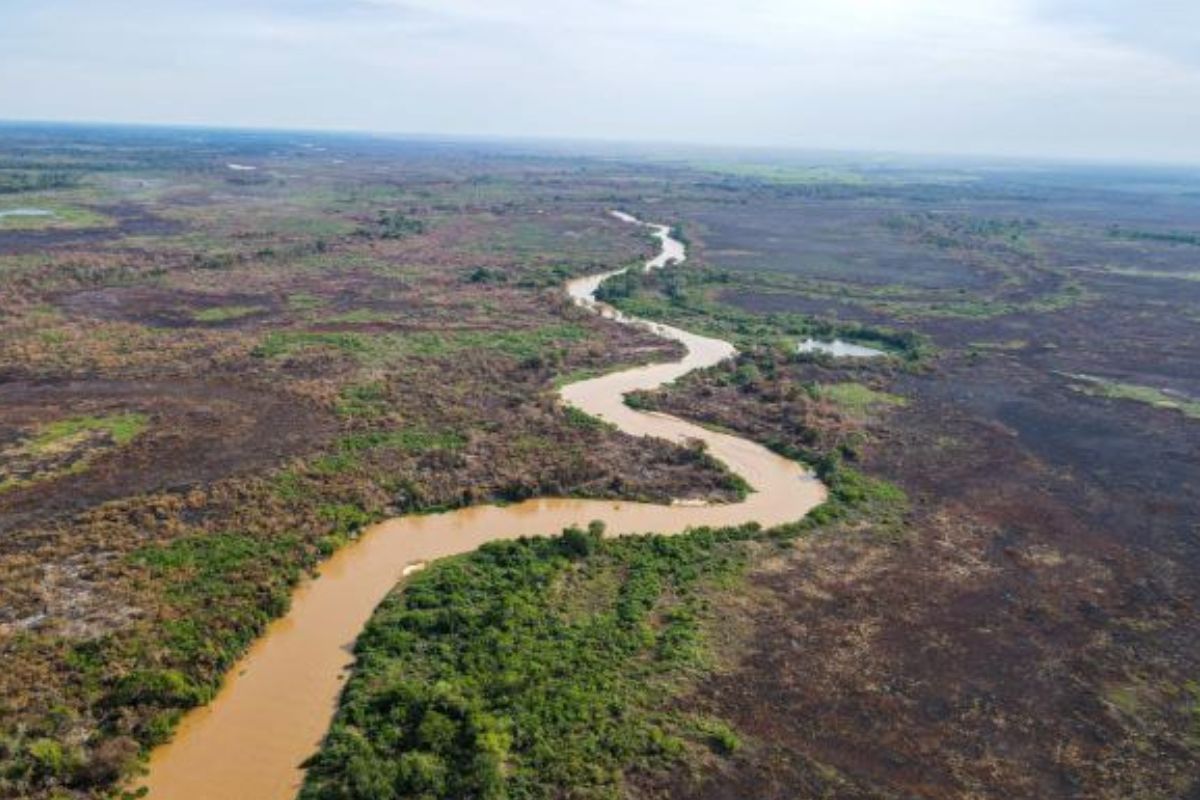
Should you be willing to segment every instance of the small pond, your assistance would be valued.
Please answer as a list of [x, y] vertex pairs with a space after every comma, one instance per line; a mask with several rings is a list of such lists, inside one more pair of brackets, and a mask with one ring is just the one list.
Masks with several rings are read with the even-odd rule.
[[23, 208], [0, 209], [0, 219], [12, 217], [39, 217], [54, 216], [54, 212], [46, 209], [22, 207]]
[[823, 341], [809, 338], [798, 344], [797, 351], [803, 353], [817, 352], [826, 353], [835, 357], [866, 358], [885, 356], [885, 351], [836, 339], [829, 341]]

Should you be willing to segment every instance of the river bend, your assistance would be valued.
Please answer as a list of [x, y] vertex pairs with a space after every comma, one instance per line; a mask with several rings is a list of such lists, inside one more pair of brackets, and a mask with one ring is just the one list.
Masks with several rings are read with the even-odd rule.
[[[644, 325], [658, 335], [684, 344], [686, 355], [679, 361], [633, 368], [566, 385], [560, 392], [563, 402], [610, 422], [628, 434], [656, 436], [681, 443], [694, 439], [705, 441], [711, 454], [747, 481], [753, 490], [742, 502], [731, 504], [656, 504], [555, 498], [536, 499], [508, 506], [484, 505], [439, 514], [402, 516], [376, 524], [321, 565], [318, 576], [297, 587], [288, 614], [272, 624], [229, 674], [214, 701], [187, 714], [171, 742], [153, 751], [144, 783], [153, 800], [291, 800], [304, 779], [299, 764], [316, 751], [334, 715], [355, 640], [376, 607], [401, 578], [434, 559], [470, 551], [491, 540], [558, 534], [564, 527], [602, 520], [609, 535], [651, 532], [674, 534], [696, 526], [729, 526], [755, 521], [767, 527], [797, 520], [825, 499], [825, 487], [798, 464], [746, 439], [706, 429], [667, 414], [634, 410], [624, 404], [623, 395], [633, 390], [658, 388], [696, 369], [712, 366], [735, 354], [732, 344], [668, 326], [627, 317], [594, 297], [601, 283], [624, 269], [572, 280], [565, 289], [577, 303], [621, 324]], [[686, 259], [685, 245], [673, 237], [668, 226], [646, 223], [616, 210], [610, 213], [627, 224], [646, 226], [659, 242], [659, 253], [644, 265], [651, 270]]]

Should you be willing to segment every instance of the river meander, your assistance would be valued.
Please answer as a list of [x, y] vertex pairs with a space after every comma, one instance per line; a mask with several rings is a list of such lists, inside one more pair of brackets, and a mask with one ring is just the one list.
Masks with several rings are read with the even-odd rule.
[[[471, 551], [488, 541], [559, 533], [564, 527], [602, 520], [609, 535], [654, 532], [673, 535], [691, 527], [735, 525], [755, 521], [767, 527], [800, 519], [826, 497], [823, 485], [800, 465], [746, 439], [709, 430], [669, 415], [634, 410], [623, 403], [624, 393], [661, 386], [693, 370], [714, 365], [735, 354], [731, 344], [668, 326], [626, 317], [593, 297], [601, 282], [621, 270], [572, 280], [565, 288], [577, 303], [620, 323], [646, 326], [657, 334], [682, 343], [688, 352], [680, 361], [633, 368], [567, 385], [560, 391], [563, 402], [611, 422], [627, 434], [656, 436], [677, 442], [701, 439], [715, 456], [754, 488], [744, 501], [732, 504], [655, 504], [555, 498], [537, 499], [507, 506], [485, 505], [434, 515], [398, 517], [373, 526], [322, 565], [317, 577], [298, 586], [287, 614], [272, 625], [231, 672], [213, 702], [186, 715], [172, 741], [153, 752], [144, 784], [160, 800], [288, 800], [295, 796], [303, 777], [300, 763], [315, 752], [330, 723], [357, 636], [377, 606], [400, 579], [433, 559]], [[646, 263], [647, 270], [686, 260], [685, 246], [664, 225], [646, 224], [625, 213], [613, 212], [622, 222], [648, 226], [660, 243], [660, 252]]]

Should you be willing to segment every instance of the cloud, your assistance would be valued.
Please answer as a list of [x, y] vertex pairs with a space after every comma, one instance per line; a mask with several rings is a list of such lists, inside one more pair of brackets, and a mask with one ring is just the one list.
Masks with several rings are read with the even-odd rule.
[[15, 116], [343, 128], [487, 135], [567, 136], [881, 149], [1200, 160], [1200, 71], [1181, 44], [1197, 29], [1183, 6], [1173, 34], [1144, 21], [1141, 30], [1115, 0], [739, 0], [417, 0], [117, 0], [9, 0], [0, 12], [0, 68], [23, 79], [0, 83], [0, 108]]

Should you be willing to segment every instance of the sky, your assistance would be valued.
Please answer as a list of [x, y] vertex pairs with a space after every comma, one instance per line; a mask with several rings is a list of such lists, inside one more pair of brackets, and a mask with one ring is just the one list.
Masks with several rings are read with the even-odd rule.
[[0, 118], [348, 130], [489, 137], [544, 137], [906, 152], [1200, 163], [1200, 2], [1192, 0], [364, 0], [0, 0]]

